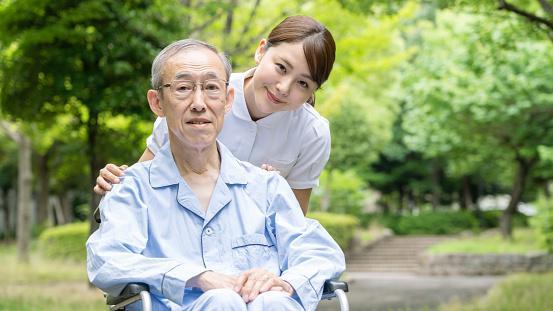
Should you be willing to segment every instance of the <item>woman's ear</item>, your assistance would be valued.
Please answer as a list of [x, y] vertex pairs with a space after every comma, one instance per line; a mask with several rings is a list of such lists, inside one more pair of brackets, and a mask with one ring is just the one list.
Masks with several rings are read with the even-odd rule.
[[147, 99], [151, 110], [159, 117], [165, 117], [164, 113], [160, 98], [159, 99], [160, 94], [158, 94], [159, 91], [151, 89], [147, 91]]
[[254, 58], [257, 65], [258, 64], [259, 64], [268, 47], [268, 43], [266, 39], [261, 39], [256, 50]]

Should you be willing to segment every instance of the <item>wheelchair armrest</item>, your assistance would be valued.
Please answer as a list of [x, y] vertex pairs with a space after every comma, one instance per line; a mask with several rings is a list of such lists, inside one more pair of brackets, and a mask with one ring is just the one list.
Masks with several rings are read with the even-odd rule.
[[336, 290], [341, 290], [344, 292], [348, 292], [348, 285], [347, 283], [343, 281], [333, 280], [326, 280], [323, 287], [322, 300], [327, 299], [329, 300], [335, 297], [336, 297]]
[[323, 290], [323, 294], [328, 294], [333, 293], [336, 289], [340, 289], [344, 291], [344, 292], [348, 292], [348, 285], [347, 283], [343, 281], [333, 280], [326, 280], [324, 284]]
[[115, 305], [120, 303], [127, 299], [140, 294], [140, 292], [145, 291], [149, 291], [149, 287], [147, 284], [139, 283], [129, 283], [118, 296], [107, 295], [106, 298], [106, 303], [109, 305]]

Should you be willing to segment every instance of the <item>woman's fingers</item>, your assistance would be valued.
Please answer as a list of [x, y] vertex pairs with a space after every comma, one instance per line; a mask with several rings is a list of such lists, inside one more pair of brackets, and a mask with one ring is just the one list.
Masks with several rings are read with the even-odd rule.
[[104, 168], [100, 169], [99, 175], [96, 180], [96, 184], [93, 190], [99, 195], [103, 195], [107, 192], [111, 190], [113, 184], [121, 183], [119, 177], [124, 175], [124, 171], [129, 167], [126, 165], [118, 166], [114, 164], [107, 164]]
[[267, 171], [273, 171], [279, 174], [280, 174], [280, 171], [276, 168], [268, 164], [263, 164], [262, 163], [261, 168]]

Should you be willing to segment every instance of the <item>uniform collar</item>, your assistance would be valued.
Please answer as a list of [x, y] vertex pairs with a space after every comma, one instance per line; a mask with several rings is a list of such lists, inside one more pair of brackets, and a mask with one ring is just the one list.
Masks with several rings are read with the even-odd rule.
[[[183, 179], [180, 174], [172, 155], [170, 148], [170, 143], [166, 143], [155, 156], [150, 165], [150, 185], [155, 188], [179, 184]], [[217, 145], [221, 158], [220, 178], [227, 184], [247, 184], [246, 173], [245, 169], [241, 166], [239, 162], [223, 144], [217, 141]]]
[[271, 114], [263, 118], [256, 121], [253, 121], [249, 113], [245, 99], [245, 95], [244, 80], [250, 77], [252, 77], [257, 67], [254, 67], [241, 74], [237, 74], [236, 77], [238, 80], [235, 85], [235, 96], [237, 97], [234, 102], [232, 112], [235, 116], [243, 120], [253, 122], [260, 126], [268, 128], [272, 128], [281, 123], [283, 119], [290, 117], [292, 112], [287, 111], [277, 112]]

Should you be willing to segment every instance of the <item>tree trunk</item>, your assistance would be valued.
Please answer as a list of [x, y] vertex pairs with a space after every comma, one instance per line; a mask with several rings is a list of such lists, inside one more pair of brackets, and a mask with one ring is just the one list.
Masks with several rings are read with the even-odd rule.
[[96, 147], [96, 142], [98, 131], [98, 113], [90, 110], [90, 114], [87, 126], [88, 128], [88, 142], [89, 160], [90, 180], [89, 187], [91, 195], [90, 203], [89, 208], [89, 219], [90, 229], [89, 233], [91, 234], [98, 229], [99, 225], [95, 220], [93, 215], [96, 208], [99, 204], [101, 197], [92, 190], [96, 183], [96, 178], [99, 171], [101, 167], [98, 163], [98, 157]]
[[500, 225], [501, 233], [504, 239], [508, 239], [512, 238], [512, 217], [517, 210], [518, 203], [519, 203], [522, 197], [523, 192], [526, 180], [532, 167], [536, 161], [536, 157], [528, 160], [518, 157], [517, 160], [517, 170], [515, 178], [513, 182], [511, 193], [511, 198], [507, 207], [503, 212], [500, 219]]
[[0, 213], [2, 216], [1, 222], [2, 226], [0, 228], [0, 236], [4, 238], [8, 237], [8, 233], [7, 216], [6, 218], [7, 212], [7, 203], [5, 199], [5, 192], [3, 188], [0, 188]]
[[48, 153], [42, 155], [38, 155], [38, 176], [39, 186], [37, 208], [37, 224], [43, 224], [47, 219], [47, 214], [49, 194], [49, 180], [48, 157]]
[[[6, 133], [8, 137], [17, 143], [18, 149], [18, 171], [17, 212], [17, 224], [16, 228], [17, 254], [19, 261], [28, 262], [29, 258], [28, 250], [31, 233], [31, 196], [32, 168], [31, 155], [32, 147], [30, 139], [24, 134], [21, 128], [0, 119], [0, 130]], [[10, 200], [8, 200], [8, 206], [10, 206]]]
[[400, 185], [398, 189], [398, 206], [396, 212], [397, 215], [401, 215], [403, 211], [405, 198], [405, 190], [403, 185]]
[[71, 203], [72, 199], [72, 192], [66, 192], [58, 196], [59, 197], [63, 212], [64, 217], [65, 215], [65, 220], [68, 224], [69, 223], [73, 222], [74, 218], [74, 217], [73, 211]]
[[28, 251], [31, 232], [31, 185], [32, 179], [31, 166], [31, 142], [24, 134], [20, 132], [19, 135], [18, 147], [19, 151], [18, 160], [18, 180], [17, 227], [17, 249], [18, 259], [24, 262], [28, 262], [29, 258], [29, 253]]
[[14, 188], [8, 190], [7, 195], [7, 209], [8, 213], [7, 218], [7, 224], [8, 230], [10, 234], [10, 237], [15, 237], [16, 224], [17, 206], [17, 194]]
[[431, 198], [432, 210], [435, 211], [437, 210], [440, 204], [441, 191], [440, 182], [440, 169], [438, 165], [439, 164], [435, 164], [433, 165], [432, 166], [431, 178], [432, 186], [432, 194]]
[[462, 179], [462, 194], [460, 200], [460, 206], [461, 210], [464, 210], [471, 209], [473, 200], [472, 192], [470, 186], [470, 177], [465, 175]]
[[543, 184], [543, 192], [545, 197], [547, 198], [551, 198], [551, 193], [549, 181], [545, 181]]

